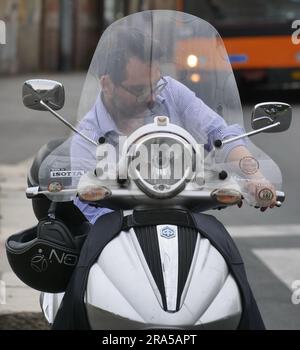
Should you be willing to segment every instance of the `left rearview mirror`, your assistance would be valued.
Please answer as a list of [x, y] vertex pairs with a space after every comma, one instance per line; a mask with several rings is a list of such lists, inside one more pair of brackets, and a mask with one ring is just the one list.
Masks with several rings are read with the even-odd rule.
[[279, 122], [280, 124], [271, 128], [264, 130], [263, 132], [273, 133], [286, 131], [290, 126], [292, 118], [292, 109], [290, 105], [285, 103], [277, 102], [269, 102], [265, 103], [261, 103], [256, 105], [253, 110], [251, 124], [252, 122], [252, 129], [257, 130], [266, 127]]
[[27, 80], [23, 85], [22, 98], [23, 96], [23, 103], [26, 107], [31, 109], [44, 111], [47, 110], [45, 107], [40, 104], [41, 100], [54, 110], [58, 110], [62, 108], [64, 104], [65, 98], [64, 88], [62, 84], [56, 81], [41, 79], [35, 79], [31, 80]]

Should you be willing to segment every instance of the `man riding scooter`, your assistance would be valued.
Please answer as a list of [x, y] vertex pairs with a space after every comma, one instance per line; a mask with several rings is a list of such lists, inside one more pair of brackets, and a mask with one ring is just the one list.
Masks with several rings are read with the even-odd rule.
[[[130, 32], [117, 31], [109, 34], [114, 38], [113, 44], [107, 37], [110, 45], [110, 53], [105, 72], [98, 72], [101, 86], [101, 93], [93, 107], [80, 123], [79, 128], [93, 140], [109, 143], [117, 147], [118, 143], [118, 137], [131, 134], [136, 129], [148, 122], [152, 122], [155, 115], [167, 115], [172, 123], [185, 127], [200, 142], [204, 143], [206, 152], [211, 151], [216, 140], [224, 140], [244, 133], [243, 128], [236, 124], [228, 126], [224, 120], [183, 84], [168, 76], [162, 76], [159, 63], [162, 53], [158, 41], [148, 37], [141, 32], [134, 29]], [[257, 172], [252, 176], [248, 176], [247, 189], [255, 199], [255, 205], [265, 211], [268, 207], [273, 208], [276, 202], [275, 187], [263, 177], [261, 173]], [[81, 167], [86, 169], [86, 164], [96, 165], [96, 148], [79, 135], [74, 135], [70, 154], [82, 159]], [[245, 141], [241, 140], [230, 143], [224, 147], [219, 162], [239, 163], [241, 159], [253, 156], [248, 150]], [[111, 211], [106, 208], [95, 208], [82, 202], [77, 198], [75, 203], [92, 224], [101, 216]], [[269, 192], [269, 196], [262, 198], [257, 194], [263, 189]]]

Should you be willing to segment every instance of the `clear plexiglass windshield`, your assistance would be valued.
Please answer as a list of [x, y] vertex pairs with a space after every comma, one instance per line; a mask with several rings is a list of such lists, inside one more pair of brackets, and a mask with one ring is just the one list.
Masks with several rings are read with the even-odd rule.
[[[77, 128], [95, 143], [89, 142], [78, 135], [74, 134], [44, 160], [39, 172], [40, 188], [51, 192], [47, 195], [54, 201], [65, 201], [74, 199], [74, 193], [61, 193], [62, 189], [68, 190], [74, 188], [83, 174], [94, 170], [99, 159], [96, 159], [97, 143], [108, 143], [118, 148], [119, 136], [128, 136], [144, 125], [151, 124], [156, 116], [167, 116], [172, 124], [176, 124], [192, 135], [196, 142], [203, 145], [206, 158], [231, 174], [242, 177], [251, 175], [259, 171], [279, 189], [281, 185], [281, 176], [280, 171], [274, 162], [248, 139], [244, 139], [230, 143], [217, 151], [214, 146], [214, 141], [228, 139], [245, 133], [243, 115], [239, 95], [233, 73], [223, 42], [216, 29], [207, 22], [197, 17], [176, 11], [157, 10], [137, 13], [121, 19], [109, 26], [100, 38], [88, 71], [79, 104]], [[246, 147], [252, 156], [237, 159], [233, 168], [230, 159], [232, 150], [242, 146]]]

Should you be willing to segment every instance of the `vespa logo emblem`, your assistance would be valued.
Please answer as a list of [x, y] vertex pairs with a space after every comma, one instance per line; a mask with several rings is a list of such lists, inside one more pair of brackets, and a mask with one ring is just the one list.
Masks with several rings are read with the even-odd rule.
[[175, 238], [176, 236], [175, 230], [172, 228], [168, 226], [164, 226], [166, 227], [161, 228], [160, 234], [162, 238], [163, 237], [169, 239]]

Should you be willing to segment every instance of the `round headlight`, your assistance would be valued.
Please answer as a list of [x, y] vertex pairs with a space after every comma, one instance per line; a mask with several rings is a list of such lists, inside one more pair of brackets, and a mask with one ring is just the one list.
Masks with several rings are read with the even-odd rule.
[[139, 139], [131, 148], [128, 168], [130, 177], [144, 193], [152, 197], [161, 198], [171, 198], [184, 189], [186, 183], [191, 180], [194, 174], [195, 160], [195, 152], [192, 146], [183, 138], [174, 134], [161, 132], [147, 135]]

